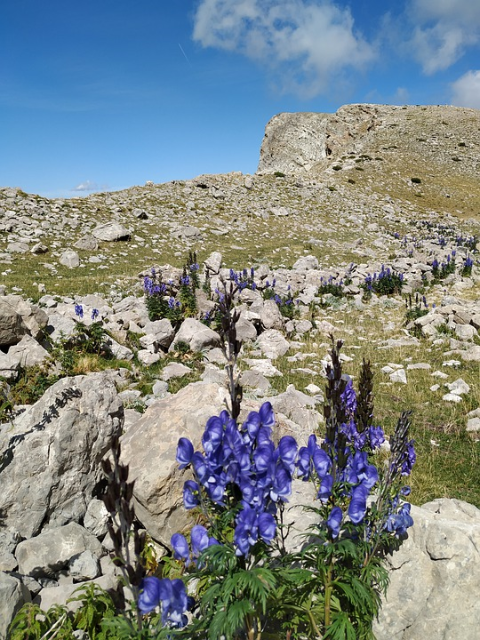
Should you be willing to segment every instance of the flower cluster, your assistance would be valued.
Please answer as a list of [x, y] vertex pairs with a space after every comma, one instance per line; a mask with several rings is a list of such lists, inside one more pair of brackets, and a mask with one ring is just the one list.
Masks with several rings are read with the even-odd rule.
[[379, 295], [388, 295], [396, 293], [400, 293], [403, 285], [404, 277], [403, 273], [397, 273], [389, 268], [382, 265], [380, 272], [372, 274], [367, 274], [362, 285], [361, 285], [367, 294], [371, 294], [373, 292]]
[[467, 257], [463, 265], [462, 270], [462, 276], [467, 277], [471, 276], [474, 262], [472, 258], [471, 257]]
[[226, 508], [234, 506], [234, 493], [240, 495], [241, 510], [237, 513], [234, 540], [237, 555], [247, 556], [250, 548], [260, 538], [265, 542], [270, 542], [276, 536], [276, 524], [275, 517], [279, 503], [286, 500], [291, 491], [292, 479], [296, 468], [297, 444], [292, 436], [284, 436], [276, 447], [271, 437], [275, 420], [271, 404], [266, 401], [257, 412], [251, 412], [244, 423], [239, 427], [226, 410], [209, 419], [202, 440], [204, 453], [194, 450], [193, 444], [187, 438], [180, 438], [176, 458], [182, 468], [192, 465], [196, 481], [188, 480], [184, 486], [184, 504], [187, 509], [200, 505], [205, 497], [215, 504]]
[[192, 528], [191, 535], [191, 550], [184, 535], [177, 533], [173, 534], [171, 541], [172, 547], [174, 550], [174, 557], [178, 560], [184, 560], [187, 567], [192, 563], [196, 564], [200, 553], [210, 546], [218, 544], [218, 541], [213, 537], [209, 537], [207, 530], [201, 525], [196, 525]]
[[456, 252], [454, 249], [451, 253], [446, 256], [446, 261], [440, 264], [436, 257], [432, 262], [432, 275], [435, 280], [441, 280], [445, 278], [449, 275], [455, 273], [455, 269], [456, 265], [455, 262]]
[[140, 587], [140, 594], [138, 598], [137, 604], [139, 611], [143, 614], [147, 614], [151, 612], [159, 606], [161, 606], [161, 617], [162, 625], [173, 628], [184, 627], [187, 623], [187, 619], [186, 612], [191, 604], [190, 600], [187, 595], [184, 583], [181, 579], [159, 579], [153, 576], [143, 578]]
[[[185, 481], [183, 493], [184, 505], [188, 509], [203, 505], [206, 500], [227, 509], [234, 508], [234, 495], [240, 495], [241, 510], [237, 513], [233, 539], [237, 555], [248, 556], [250, 549], [260, 538], [268, 544], [275, 538], [277, 531], [277, 509], [290, 496], [294, 476], [315, 483], [319, 502], [326, 507], [325, 520], [332, 537], [337, 537], [345, 517], [356, 526], [362, 524], [367, 513], [367, 500], [380, 479], [376, 466], [369, 461], [369, 455], [383, 444], [385, 437], [381, 426], [361, 425], [357, 418], [357, 398], [351, 380], [343, 381], [340, 396], [340, 411], [335, 428], [328, 430], [326, 439], [320, 445], [314, 433], [309, 437], [307, 445], [299, 449], [294, 437], [283, 436], [276, 447], [271, 436], [275, 420], [270, 402], [264, 403], [258, 412], [251, 412], [245, 422], [239, 427], [226, 411], [209, 419], [202, 440], [204, 453], [195, 450], [191, 441], [180, 437], [176, 458], [182, 469], [191, 465], [196, 479]], [[175, 534], [172, 541], [176, 556], [189, 563], [198, 556], [200, 551], [219, 541], [209, 538], [203, 527], [197, 527], [192, 533], [192, 552], [183, 536]], [[408, 475], [415, 461], [413, 441], [403, 442], [397, 446], [399, 452], [392, 462], [392, 475]], [[390, 505], [389, 516], [394, 516], [400, 507], [398, 497]]]

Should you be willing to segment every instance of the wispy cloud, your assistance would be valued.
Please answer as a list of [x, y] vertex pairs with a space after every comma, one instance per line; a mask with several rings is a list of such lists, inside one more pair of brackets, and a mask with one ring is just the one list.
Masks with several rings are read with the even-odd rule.
[[83, 182], [72, 188], [72, 191], [80, 192], [97, 191], [103, 189], [100, 185], [95, 182], [93, 182], [89, 180]]
[[334, 76], [342, 75], [349, 70], [363, 70], [375, 56], [374, 48], [354, 29], [354, 22], [350, 11], [327, 0], [319, 4], [304, 0], [201, 0], [195, 15], [193, 39], [205, 47], [213, 47], [242, 54], [257, 62], [267, 69], [274, 83], [280, 90], [298, 94], [304, 97], [311, 97], [331, 90]]
[[480, 109], [480, 70], [471, 70], [463, 75], [451, 85], [452, 89], [452, 104], [459, 106]]
[[461, 58], [469, 46], [477, 45], [480, 41], [480, 2], [476, 0], [411, 0], [409, 16], [411, 20], [415, 25], [410, 44], [414, 56], [421, 65], [424, 72], [429, 75], [448, 68]]

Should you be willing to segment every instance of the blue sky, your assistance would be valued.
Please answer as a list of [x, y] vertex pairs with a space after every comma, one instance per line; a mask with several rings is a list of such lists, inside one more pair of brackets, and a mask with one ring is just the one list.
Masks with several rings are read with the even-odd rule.
[[211, 0], [43, 0], [2, 0], [0, 7], [0, 186], [19, 186], [26, 191], [52, 197], [84, 195], [97, 190], [116, 190], [153, 180], [157, 182], [191, 178], [202, 173], [255, 172], [265, 125], [272, 116], [283, 111], [333, 112], [343, 104], [357, 102], [392, 104], [453, 104], [480, 109], [480, 0]]

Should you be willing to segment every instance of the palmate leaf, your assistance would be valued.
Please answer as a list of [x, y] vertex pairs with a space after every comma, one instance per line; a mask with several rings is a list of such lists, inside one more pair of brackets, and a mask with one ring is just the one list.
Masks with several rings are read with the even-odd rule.
[[245, 627], [245, 618], [250, 614], [254, 613], [254, 609], [248, 600], [238, 600], [230, 605], [229, 607], [218, 610], [213, 617], [208, 628], [208, 636], [209, 640], [217, 640], [223, 636], [225, 637], [225, 640], [232, 640], [237, 635], [239, 631]]
[[345, 612], [340, 612], [335, 614], [332, 622], [325, 631], [323, 638], [325, 640], [360, 640], [360, 639], [348, 616]]
[[232, 595], [236, 599], [247, 599], [253, 602], [256, 610], [259, 604], [263, 614], [265, 614], [268, 595], [276, 587], [276, 580], [273, 574], [269, 569], [258, 567], [250, 570], [241, 570], [235, 573], [225, 581], [224, 590], [224, 600], [225, 604], [232, 599]]

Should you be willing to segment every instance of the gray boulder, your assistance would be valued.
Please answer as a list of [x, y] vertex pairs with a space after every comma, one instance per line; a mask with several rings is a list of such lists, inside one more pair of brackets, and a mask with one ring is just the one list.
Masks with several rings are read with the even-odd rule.
[[477, 640], [480, 626], [480, 608], [478, 598], [480, 591], [480, 510], [472, 505], [459, 500], [437, 499], [420, 507], [412, 507], [413, 526], [409, 531], [409, 537], [398, 551], [389, 559], [390, 569], [390, 584], [387, 595], [374, 628], [377, 640], [431, 640], [461, 638], [465, 640]]
[[[87, 550], [98, 560], [102, 554], [102, 544], [91, 534], [76, 522], [72, 522], [67, 525], [49, 530], [33, 538], [21, 542], [16, 549], [16, 556], [21, 574], [31, 576], [36, 578], [43, 577], [55, 578], [58, 572], [66, 569], [70, 562], [76, 575], [81, 568], [81, 562], [74, 563]], [[98, 576], [94, 575], [89, 577], [93, 578]]]
[[94, 229], [92, 233], [95, 238], [99, 240], [110, 242], [114, 241], [127, 240], [130, 238], [130, 232], [125, 227], [118, 223], [114, 222], [110, 222], [103, 224], [99, 225]]
[[191, 384], [172, 396], [153, 402], [136, 424], [134, 429], [129, 430], [122, 439], [122, 460], [130, 466], [129, 480], [135, 480], [134, 493], [134, 506], [137, 517], [154, 539], [168, 546], [172, 534], [185, 528], [191, 521], [183, 505], [182, 493], [184, 480], [190, 478], [189, 472], [179, 471], [175, 458], [179, 437], [188, 437], [198, 449], [207, 420], [225, 408], [226, 390], [218, 385], [199, 382]]
[[22, 337], [19, 343], [9, 348], [8, 357], [19, 363], [19, 366], [30, 367], [43, 363], [49, 355], [48, 351], [41, 346], [35, 339], [28, 335]]
[[267, 358], [274, 359], [283, 355], [287, 352], [290, 346], [288, 341], [285, 338], [281, 332], [275, 329], [269, 329], [260, 335], [257, 341], [258, 347]]
[[24, 335], [29, 334], [34, 337], [38, 336], [42, 328], [47, 324], [48, 318], [45, 312], [34, 305], [30, 304], [17, 295], [0, 296], [0, 347], [10, 346], [18, 343]]
[[17, 418], [13, 425], [0, 425], [0, 483], [2, 490], [0, 494], [0, 510], [4, 517], [4, 525], [13, 527], [25, 538], [30, 538], [42, 530], [60, 526], [72, 521], [80, 521], [84, 516], [93, 491], [102, 476], [100, 461], [109, 448], [113, 437], [121, 434], [123, 419], [123, 408], [113, 383], [107, 375], [101, 373], [62, 379], [48, 389], [42, 398]]
[[220, 345], [220, 336], [215, 332], [199, 321], [193, 318], [188, 318], [184, 320], [171, 345], [169, 351], [174, 350], [176, 344], [180, 342], [187, 343], [191, 351], [198, 352], [211, 348], [216, 347]]
[[7, 630], [10, 623], [23, 604], [31, 601], [30, 593], [20, 580], [5, 573], [0, 573], [0, 640], [5, 640], [7, 637]]
[[98, 248], [98, 244], [96, 238], [91, 235], [87, 234], [79, 239], [73, 246], [78, 249], [82, 250], [93, 251]]
[[70, 249], [66, 249], [61, 255], [59, 259], [60, 264], [67, 267], [71, 269], [76, 268], [80, 266], [80, 259], [78, 253]]

